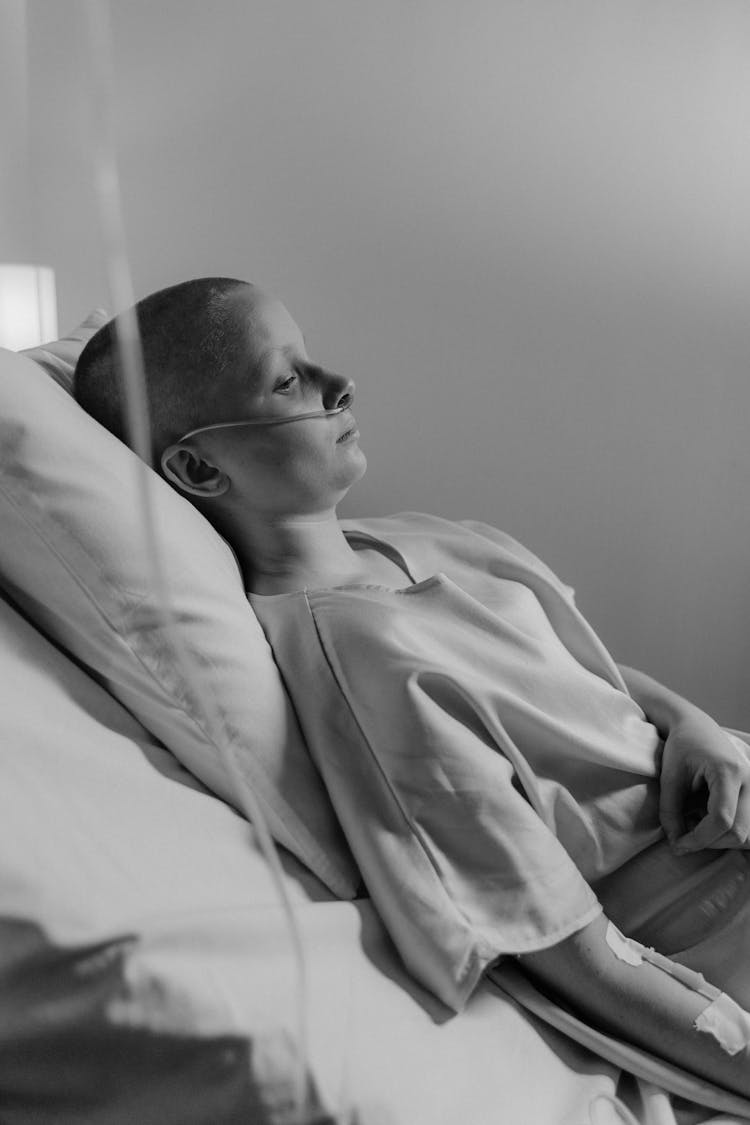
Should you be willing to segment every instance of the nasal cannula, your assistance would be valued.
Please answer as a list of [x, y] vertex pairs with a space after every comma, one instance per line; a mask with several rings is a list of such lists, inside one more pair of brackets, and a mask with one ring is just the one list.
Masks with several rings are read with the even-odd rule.
[[182, 436], [178, 441], [181, 442], [200, 433], [208, 431], [241, 426], [273, 426], [308, 419], [337, 415], [348, 409], [351, 404], [347, 403], [339, 407], [327, 410], [318, 410], [280, 417], [257, 418], [205, 425], [194, 429]]

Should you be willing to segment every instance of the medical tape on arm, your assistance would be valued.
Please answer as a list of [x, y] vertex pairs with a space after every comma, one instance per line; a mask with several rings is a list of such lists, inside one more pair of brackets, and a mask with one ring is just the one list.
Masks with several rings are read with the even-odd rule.
[[696, 1031], [712, 1035], [727, 1054], [735, 1055], [750, 1045], [750, 1014], [725, 993], [705, 980], [702, 974], [671, 960], [652, 949], [622, 935], [615, 925], [609, 921], [605, 934], [607, 944], [617, 958], [626, 963], [637, 967], [645, 961], [660, 969], [708, 1001], [707, 1006], [694, 1022]]

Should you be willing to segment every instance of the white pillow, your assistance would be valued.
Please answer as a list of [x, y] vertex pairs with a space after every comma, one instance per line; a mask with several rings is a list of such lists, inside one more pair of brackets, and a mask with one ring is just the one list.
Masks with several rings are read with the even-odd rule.
[[[0, 594], [0, 1119], [7, 1125], [153, 1124], [178, 1125], [280, 1120], [271, 1107], [289, 1099], [295, 1077], [296, 979], [285, 913], [263, 857], [249, 844], [247, 824], [222, 801], [209, 794], [119, 703], [5, 603]], [[312, 1073], [330, 1075], [330, 1062], [344, 1057], [348, 972], [357, 944], [359, 917], [353, 904], [327, 901], [330, 893], [286, 853], [284, 883], [293, 902], [307, 958], [312, 1027], [317, 1027]]]
[[96, 313], [93, 321], [66, 340], [59, 382], [54, 382], [30, 356], [51, 364], [58, 353], [56, 344], [23, 355], [0, 349], [0, 580], [31, 619], [82, 663], [209, 788], [236, 806], [240, 805], [220, 757], [220, 745], [231, 747], [243, 776], [259, 800], [271, 832], [339, 897], [355, 897], [360, 878], [319, 776], [309, 756], [267, 642], [246, 598], [234, 555], [206, 520], [150, 469], [147, 477], [178, 636], [213, 706], [207, 715], [180, 673], [156, 615], [142, 535], [137, 471], [141, 466], [131, 451], [88, 416], [65, 390], [65, 363], [72, 372], [77, 341], [94, 331], [105, 314]]
[[43, 367], [57, 383], [72, 395], [75, 366], [85, 343], [94, 333], [110, 319], [109, 313], [101, 308], [96, 308], [75, 328], [66, 336], [55, 341], [24, 350], [20, 354], [28, 356]]

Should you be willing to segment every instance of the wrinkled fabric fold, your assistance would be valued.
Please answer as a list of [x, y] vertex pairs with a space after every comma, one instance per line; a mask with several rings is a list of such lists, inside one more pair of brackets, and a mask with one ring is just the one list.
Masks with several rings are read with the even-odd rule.
[[[250, 598], [272, 648], [307, 743], [369, 891], [403, 959], [415, 976], [453, 1009], [461, 1009], [484, 969], [502, 955], [528, 952], [554, 945], [591, 921], [601, 910], [596, 891], [604, 887], [619, 925], [617, 875], [643, 855], [663, 855], [667, 846], [658, 818], [658, 772], [662, 744], [658, 733], [628, 692], [614, 661], [576, 608], [571, 590], [519, 543], [482, 525], [461, 526], [422, 515], [383, 520], [383, 540], [400, 553], [414, 582], [405, 588], [353, 585]], [[377, 521], [367, 521], [366, 541], [373, 545]]]

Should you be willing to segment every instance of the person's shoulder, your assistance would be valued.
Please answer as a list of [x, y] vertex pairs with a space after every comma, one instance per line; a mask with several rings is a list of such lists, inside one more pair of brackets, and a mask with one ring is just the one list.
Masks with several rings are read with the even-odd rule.
[[470, 540], [476, 540], [476, 533], [460, 521], [456, 521], [424, 512], [404, 511], [390, 515], [343, 521], [344, 530], [349, 534], [368, 536], [386, 543], [400, 551], [405, 558], [417, 564], [420, 571], [442, 569], [441, 562], [446, 552], [450, 555], [471, 551]]
[[405, 511], [391, 515], [343, 521], [346, 530], [384, 539], [402, 550], [406, 556], [421, 562], [422, 569], [445, 569], [450, 566], [450, 560], [462, 560], [483, 569], [505, 560], [535, 574], [554, 586], [572, 603], [575, 591], [560, 579], [542, 559], [512, 535], [484, 521], [473, 519], [451, 520], [425, 512]]
[[529, 561], [537, 557], [511, 535], [483, 521], [472, 519], [452, 520], [429, 513], [413, 511], [403, 511], [392, 515], [342, 520], [342, 524], [347, 531], [357, 531], [377, 537], [389, 538], [393, 537], [422, 538], [445, 541], [471, 541], [480, 538]]
[[487, 540], [530, 565], [547, 569], [546, 564], [530, 549], [510, 534], [483, 521], [469, 519], [458, 521], [458, 525], [468, 534], [475, 535]]
[[465, 537], [486, 531], [500, 539], [507, 539], [508, 543], [514, 542], [511, 537], [487, 524], [474, 520], [454, 520], [424, 512], [409, 510], [383, 516], [345, 519], [340, 522], [346, 531], [358, 531], [375, 536], [379, 534], [385, 536], [389, 534]]
[[456, 526], [456, 522], [429, 513], [413, 511], [403, 511], [383, 516], [350, 518], [341, 520], [342, 525], [348, 530], [360, 530], [374, 535], [379, 531], [384, 533], [388, 531], [407, 531], [433, 529], [444, 527]]

